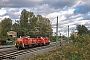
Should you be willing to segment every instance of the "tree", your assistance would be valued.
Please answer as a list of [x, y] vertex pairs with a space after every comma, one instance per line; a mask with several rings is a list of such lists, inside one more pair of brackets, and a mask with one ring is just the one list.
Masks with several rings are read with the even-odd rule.
[[18, 33], [18, 37], [22, 35], [25, 35], [34, 36], [32, 37], [37, 36], [47, 36], [48, 34], [48, 36], [52, 34], [52, 28], [50, 22], [51, 21], [47, 18], [43, 17], [42, 16], [38, 14], [36, 17], [33, 12], [30, 11], [30, 12], [24, 9], [23, 9], [20, 16], [20, 20], [16, 21], [13, 25], [13, 30], [17, 32]]
[[38, 20], [37, 21], [39, 29], [38, 29], [40, 33], [40, 35], [44, 36], [48, 36], [52, 34], [52, 27], [50, 23], [50, 20], [47, 18], [45, 18], [38, 14], [37, 16]]
[[19, 33], [20, 35], [20, 21], [19, 20], [15, 20], [15, 22], [12, 26], [12, 30], [16, 32], [17, 32], [17, 37], [20, 37]]
[[37, 31], [37, 18], [34, 14], [33, 12], [29, 12], [28, 23], [28, 29], [29, 27], [27, 34], [31, 36], [34, 36], [38, 34]]
[[18, 28], [20, 28], [20, 25], [19, 20], [15, 20], [15, 22], [12, 26], [12, 30], [14, 31], [18, 31]]
[[[24, 9], [23, 9], [21, 13], [20, 20], [20, 27], [18, 28], [22, 29], [22, 33], [23, 31], [22, 35], [26, 34], [28, 30], [28, 26], [27, 28], [28, 24], [28, 20], [29, 12]], [[18, 33], [19, 35], [19, 32]]]
[[28, 24], [28, 10], [27, 12], [24, 8], [22, 12], [21, 11], [20, 21], [20, 25], [22, 28], [26, 28]]
[[8, 31], [10, 31], [12, 28], [12, 20], [10, 18], [6, 18], [2, 20], [1, 23], [2, 32], [2, 36], [6, 36]]
[[90, 35], [90, 30], [88, 30], [88, 34]]
[[2, 29], [1, 24], [0, 22], [0, 37], [1, 35]]
[[88, 29], [83, 25], [77, 25], [77, 27], [76, 27], [78, 31], [78, 34], [82, 35], [83, 34], [88, 34]]

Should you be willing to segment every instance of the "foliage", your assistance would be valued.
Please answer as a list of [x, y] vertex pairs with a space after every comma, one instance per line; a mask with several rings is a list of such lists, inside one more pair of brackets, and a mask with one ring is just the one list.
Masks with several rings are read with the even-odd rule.
[[[89, 52], [90, 48], [89, 48], [90, 45], [89, 46], [87, 46], [87, 48], [81, 48], [72, 43], [69, 43], [69, 44], [62, 44], [61, 46], [58, 46], [58, 48], [55, 48], [48, 52], [42, 53], [41, 54], [36, 54], [29, 58], [26, 58], [25, 60], [89, 60], [90, 59], [90, 51]], [[79, 44], [78, 45], [79, 45]], [[87, 49], [88, 48], [88, 49]]]
[[70, 38], [72, 38], [70, 39], [74, 41], [75, 38], [77, 38], [73, 35], [75, 34], [71, 34]]
[[20, 18], [19, 20], [15, 20], [15, 23], [12, 24], [12, 20], [10, 18], [6, 18], [1, 21], [0, 24], [0, 37], [5, 37], [6, 39], [7, 35], [7, 32], [11, 30], [17, 32], [17, 37], [24, 36], [22, 35], [27, 35], [32, 37], [39, 36], [48, 36], [52, 35], [52, 28], [50, 22], [51, 21], [47, 18], [43, 17], [40, 15], [39, 14], [35, 16], [33, 12], [30, 12], [25, 9], [23, 9], [21, 13]]
[[[56, 36], [50, 36], [50, 41], [52, 42], [56, 42]], [[63, 40], [68, 40], [68, 38], [64, 37], [61, 39]], [[62, 38], [59, 36], [58, 36], [58, 41], [62, 40], [60, 39]]]
[[10, 31], [12, 28], [12, 20], [8, 18], [6, 18], [1, 21], [1, 25], [2, 31], [1, 29], [2, 33], [1, 31], [2, 36], [6, 36], [8, 31]]
[[79, 37], [83, 37], [81, 38], [88, 36], [86, 35], [90, 35], [90, 30], [89, 30], [83, 25], [77, 25], [76, 30], [77, 28], [77, 32], [75, 32], [73, 31], [70, 37], [71, 39], [75, 41], [75, 39], [77, 39]]
[[55, 42], [56, 40], [56, 36], [50, 36], [50, 41]]
[[77, 27], [76, 27], [78, 31], [78, 34], [82, 35], [83, 34], [87, 34], [88, 33], [88, 29], [83, 25], [77, 25]]
[[14, 31], [18, 32], [18, 36], [27, 35], [32, 36], [30, 37], [35, 36], [39, 36], [37, 35], [42, 36], [48, 36], [52, 34], [52, 30], [50, 22], [51, 21], [47, 18], [45, 18], [38, 14], [36, 17], [33, 12], [26, 11], [25, 9], [21, 12], [20, 21], [17, 21], [14, 25], [13, 23], [14, 29], [12, 30], [16, 30]]
[[22, 12], [21, 11], [20, 22], [20, 27], [25, 28], [28, 26], [28, 10], [27, 12], [24, 8]]
[[36, 54], [33, 56], [27, 59], [24, 59], [26, 60], [30, 59], [28, 60], [89, 60], [90, 58], [90, 35], [86, 34], [82, 34], [84, 35], [79, 35], [75, 38], [74, 38], [73, 42], [63, 44], [60, 46], [57, 47], [59, 48], [55, 48], [52, 50], [51, 51], [40, 54]]
[[89, 39], [90, 35], [86, 34], [82, 34], [84, 35], [78, 35], [76, 36], [78, 37], [74, 38], [73, 39], [74, 42], [85, 43], [90, 41], [90, 37]]
[[0, 37], [2, 33], [2, 31], [1, 22], [0, 24]]

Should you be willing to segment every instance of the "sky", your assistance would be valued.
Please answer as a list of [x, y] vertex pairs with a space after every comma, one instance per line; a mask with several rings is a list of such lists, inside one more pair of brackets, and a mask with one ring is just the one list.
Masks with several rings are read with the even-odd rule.
[[58, 25], [59, 25], [58, 27], [58, 31], [63, 35], [67, 36], [68, 34], [68, 25], [69, 27], [69, 31], [70, 29], [69, 35], [71, 32], [71, 31], [75, 30], [77, 25], [85, 25], [89, 30], [90, 28], [89, 29], [90, 23], [90, 0], [0, 0], [0, 21], [5, 18], [11, 18], [13, 21], [14, 23], [14, 21], [19, 19], [20, 17], [21, 12], [24, 8], [25, 9], [28, 11], [34, 12], [35, 15], [39, 14], [43, 16], [43, 17], [50, 18], [48, 19], [52, 22], [51, 23], [53, 30], [53, 32], [56, 32], [56, 27], [57, 17], [58, 15], [58, 22], [59, 20]]

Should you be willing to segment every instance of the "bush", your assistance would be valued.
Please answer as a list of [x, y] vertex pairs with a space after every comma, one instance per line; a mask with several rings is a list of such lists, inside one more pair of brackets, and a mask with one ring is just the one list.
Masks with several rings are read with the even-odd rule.
[[79, 35], [75, 38], [71, 39], [73, 40], [73, 42], [85, 43], [89, 43], [90, 41], [90, 35], [86, 34], [82, 34], [84, 35]]
[[55, 42], [56, 40], [56, 36], [50, 36], [50, 41]]
[[46, 53], [45, 53], [31, 57], [30, 59], [33, 60], [90, 60], [90, 36], [85, 34], [86, 35], [80, 35], [82, 36], [79, 35], [75, 38], [74, 38], [73, 42], [65, 44], [63, 44], [60, 46], [57, 47], [59, 48], [54, 48], [54, 49]]

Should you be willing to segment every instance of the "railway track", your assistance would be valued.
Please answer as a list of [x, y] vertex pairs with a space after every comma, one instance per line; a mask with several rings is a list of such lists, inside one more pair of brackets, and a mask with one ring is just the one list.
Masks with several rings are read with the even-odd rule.
[[12, 46], [0, 46], [0, 50], [1, 49], [11, 48], [15, 46], [14, 45], [10, 45]]
[[[46, 46], [36, 47], [35, 48], [28, 48], [29, 49], [17, 50], [17, 49], [14, 49], [14, 50], [2, 51], [0, 52], [0, 59], [4, 60], [3, 59], [15, 59], [18, 60], [19, 59], [19, 57], [24, 56], [25, 55], [26, 56], [27, 54], [31, 54], [35, 52], [42, 50], [55, 46], [55, 43], [52, 43], [52, 44]], [[25, 55], [26, 54], [26, 55]]]

